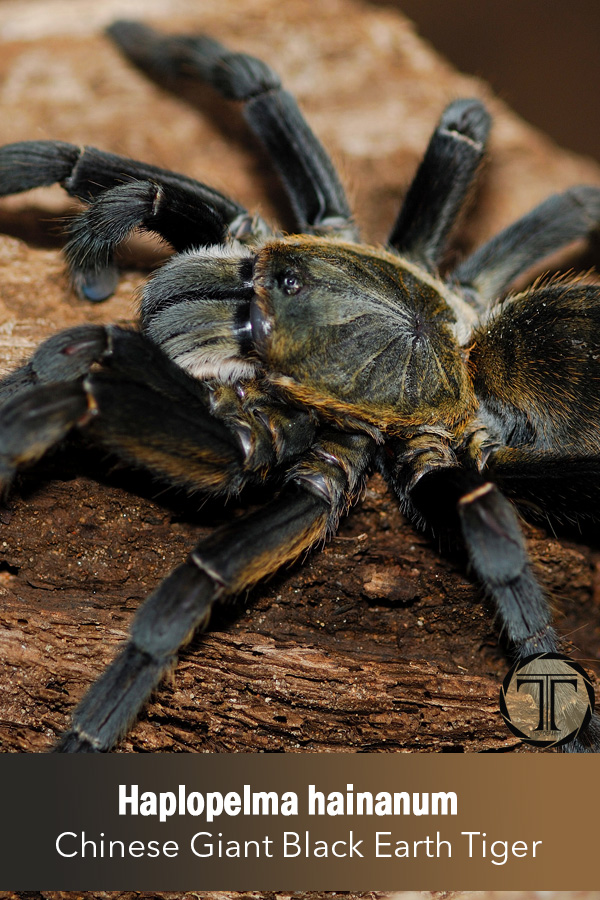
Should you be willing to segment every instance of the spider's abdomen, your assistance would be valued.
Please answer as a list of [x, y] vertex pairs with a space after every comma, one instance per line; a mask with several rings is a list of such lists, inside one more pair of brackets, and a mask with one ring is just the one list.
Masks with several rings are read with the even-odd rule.
[[271, 382], [288, 396], [318, 409], [322, 414], [337, 421], [360, 420], [388, 432], [412, 426], [438, 424], [449, 426], [462, 419], [472, 407], [472, 391], [455, 333], [456, 319], [444, 296], [444, 285], [390, 253], [347, 243], [296, 237], [268, 243], [259, 253], [255, 264], [254, 287], [256, 297], [251, 308], [252, 335]]
[[557, 281], [507, 300], [485, 325], [476, 330], [470, 361], [476, 392], [481, 401], [481, 415], [491, 433], [502, 443], [546, 451], [571, 451], [578, 454], [600, 451], [600, 305], [596, 286]]

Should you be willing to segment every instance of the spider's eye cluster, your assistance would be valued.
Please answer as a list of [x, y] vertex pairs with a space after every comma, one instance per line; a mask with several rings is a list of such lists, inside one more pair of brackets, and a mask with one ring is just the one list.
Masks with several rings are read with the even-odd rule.
[[[250, 327], [255, 350], [265, 358], [269, 356], [273, 334], [278, 319], [282, 317], [287, 307], [287, 298], [297, 296], [307, 285], [306, 274], [302, 272], [300, 266], [284, 265], [279, 264], [270, 270], [266, 268], [264, 274], [254, 281], [255, 294], [250, 306]], [[291, 300], [291, 305], [297, 313], [303, 305]]]
[[298, 294], [302, 287], [303, 283], [301, 278], [297, 271], [291, 269], [287, 269], [278, 277], [278, 284], [283, 293], [289, 296]]

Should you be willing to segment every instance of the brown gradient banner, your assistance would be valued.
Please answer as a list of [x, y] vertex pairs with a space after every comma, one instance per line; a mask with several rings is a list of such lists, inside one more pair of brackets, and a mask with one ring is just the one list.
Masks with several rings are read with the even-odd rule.
[[[226, 755], [77, 757], [0, 755], [2, 793], [0, 868], [5, 889], [202, 890], [308, 890], [595, 889], [598, 885], [597, 815], [600, 804], [600, 756], [523, 755]], [[249, 814], [243, 806], [252, 792], [274, 792], [281, 805], [277, 814]], [[376, 805], [372, 814], [357, 815], [358, 794], [372, 795]], [[137, 815], [130, 801], [119, 815], [119, 785], [126, 796], [138, 796]], [[323, 794], [324, 814], [320, 814], [318, 794], [311, 816], [310, 787]], [[402, 794], [397, 814], [386, 814], [394, 793]], [[203, 802], [212, 811], [195, 816]], [[348, 813], [348, 793], [355, 811]], [[456, 815], [451, 813], [455, 793]]]

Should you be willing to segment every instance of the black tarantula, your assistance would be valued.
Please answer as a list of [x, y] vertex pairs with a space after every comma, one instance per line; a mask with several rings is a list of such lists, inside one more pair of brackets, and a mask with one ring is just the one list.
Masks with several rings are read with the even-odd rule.
[[[380, 471], [408, 517], [419, 525], [450, 527], [462, 535], [472, 567], [489, 595], [517, 659], [560, 648], [544, 594], [534, 576], [511, 497], [560, 517], [595, 514], [600, 492], [600, 290], [581, 281], [551, 280], [496, 304], [519, 275], [560, 247], [590, 234], [600, 224], [600, 188], [581, 186], [552, 197], [478, 249], [442, 279], [437, 268], [484, 153], [491, 119], [476, 99], [454, 101], [443, 113], [384, 248], [361, 245], [348, 202], [331, 162], [272, 69], [253, 57], [230, 52], [208, 37], [163, 37], [139, 23], [117, 22], [108, 33], [130, 60], [159, 79], [178, 75], [206, 81], [226, 98], [242, 101], [245, 118], [272, 158], [293, 208], [298, 234], [282, 235], [224, 195], [185, 176], [97, 150], [54, 141], [21, 142], [0, 148], [1, 193], [5, 195], [56, 182], [89, 206], [73, 221], [66, 253], [75, 285], [88, 300], [104, 300], [116, 285], [113, 251], [136, 227], [157, 233], [175, 249], [172, 258], [150, 278], [143, 292], [139, 330], [91, 325], [69, 329], [44, 342], [30, 360], [0, 383], [0, 481], [6, 489], [18, 468], [34, 462], [76, 427], [125, 460], [189, 490], [225, 495], [268, 480], [280, 489], [266, 505], [211, 533], [154, 591], [136, 615], [127, 645], [83, 699], [57, 749], [63, 752], [107, 751], [120, 739], [194, 631], [207, 625], [213, 606], [235, 596], [333, 533], [340, 517], [359, 498], [368, 472]], [[585, 733], [565, 747], [573, 752], [600, 748], [600, 724], [594, 715]]]

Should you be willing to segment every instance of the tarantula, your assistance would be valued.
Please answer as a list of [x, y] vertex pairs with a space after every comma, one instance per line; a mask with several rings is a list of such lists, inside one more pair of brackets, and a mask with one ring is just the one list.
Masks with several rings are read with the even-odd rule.
[[[282, 235], [225, 195], [185, 176], [98, 150], [52, 141], [21, 142], [0, 148], [0, 193], [6, 195], [57, 182], [88, 206], [72, 223], [66, 253], [75, 286], [83, 297], [96, 302], [109, 296], [116, 283], [113, 250], [137, 227], [158, 234], [174, 248], [173, 257], [149, 278], [142, 295], [139, 328], [82, 326], [59, 333], [42, 344], [30, 361], [0, 382], [0, 482], [5, 489], [20, 466], [35, 462], [76, 428], [124, 460], [188, 490], [227, 496], [268, 481], [279, 489], [267, 505], [215, 530], [157, 587], [135, 616], [128, 643], [84, 698], [56, 749], [63, 752], [106, 751], [123, 735], [191, 635], [209, 621], [211, 609], [292, 560], [336, 530], [339, 519], [360, 496], [368, 472], [380, 471], [406, 514], [419, 526], [449, 527], [462, 535], [472, 567], [492, 601], [517, 659], [559, 647], [545, 596], [533, 573], [511, 497], [557, 516], [592, 515], [599, 497], [600, 407], [600, 289], [580, 281], [551, 280], [499, 302], [516, 278], [556, 249], [590, 234], [600, 224], [600, 189], [586, 185], [555, 195], [481, 247], [442, 278], [438, 270], [449, 236], [484, 155], [491, 120], [480, 100], [460, 99], [444, 110], [384, 248], [361, 245], [347, 199], [330, 160], [274, 72], [257, 58], [230, 52], [209, 37], [162, 36], [140, 23], [116, 22], [108, 33], [130, 60], [157, 78], [182, 76], [207, 82], [225, 97], [243, 102], [243, 115], [273, 161], [292, 205], [298, 234]], [[594, 715], [585, 734], [566, 747], [573, 752], [600, 748], [600, 724]]]

